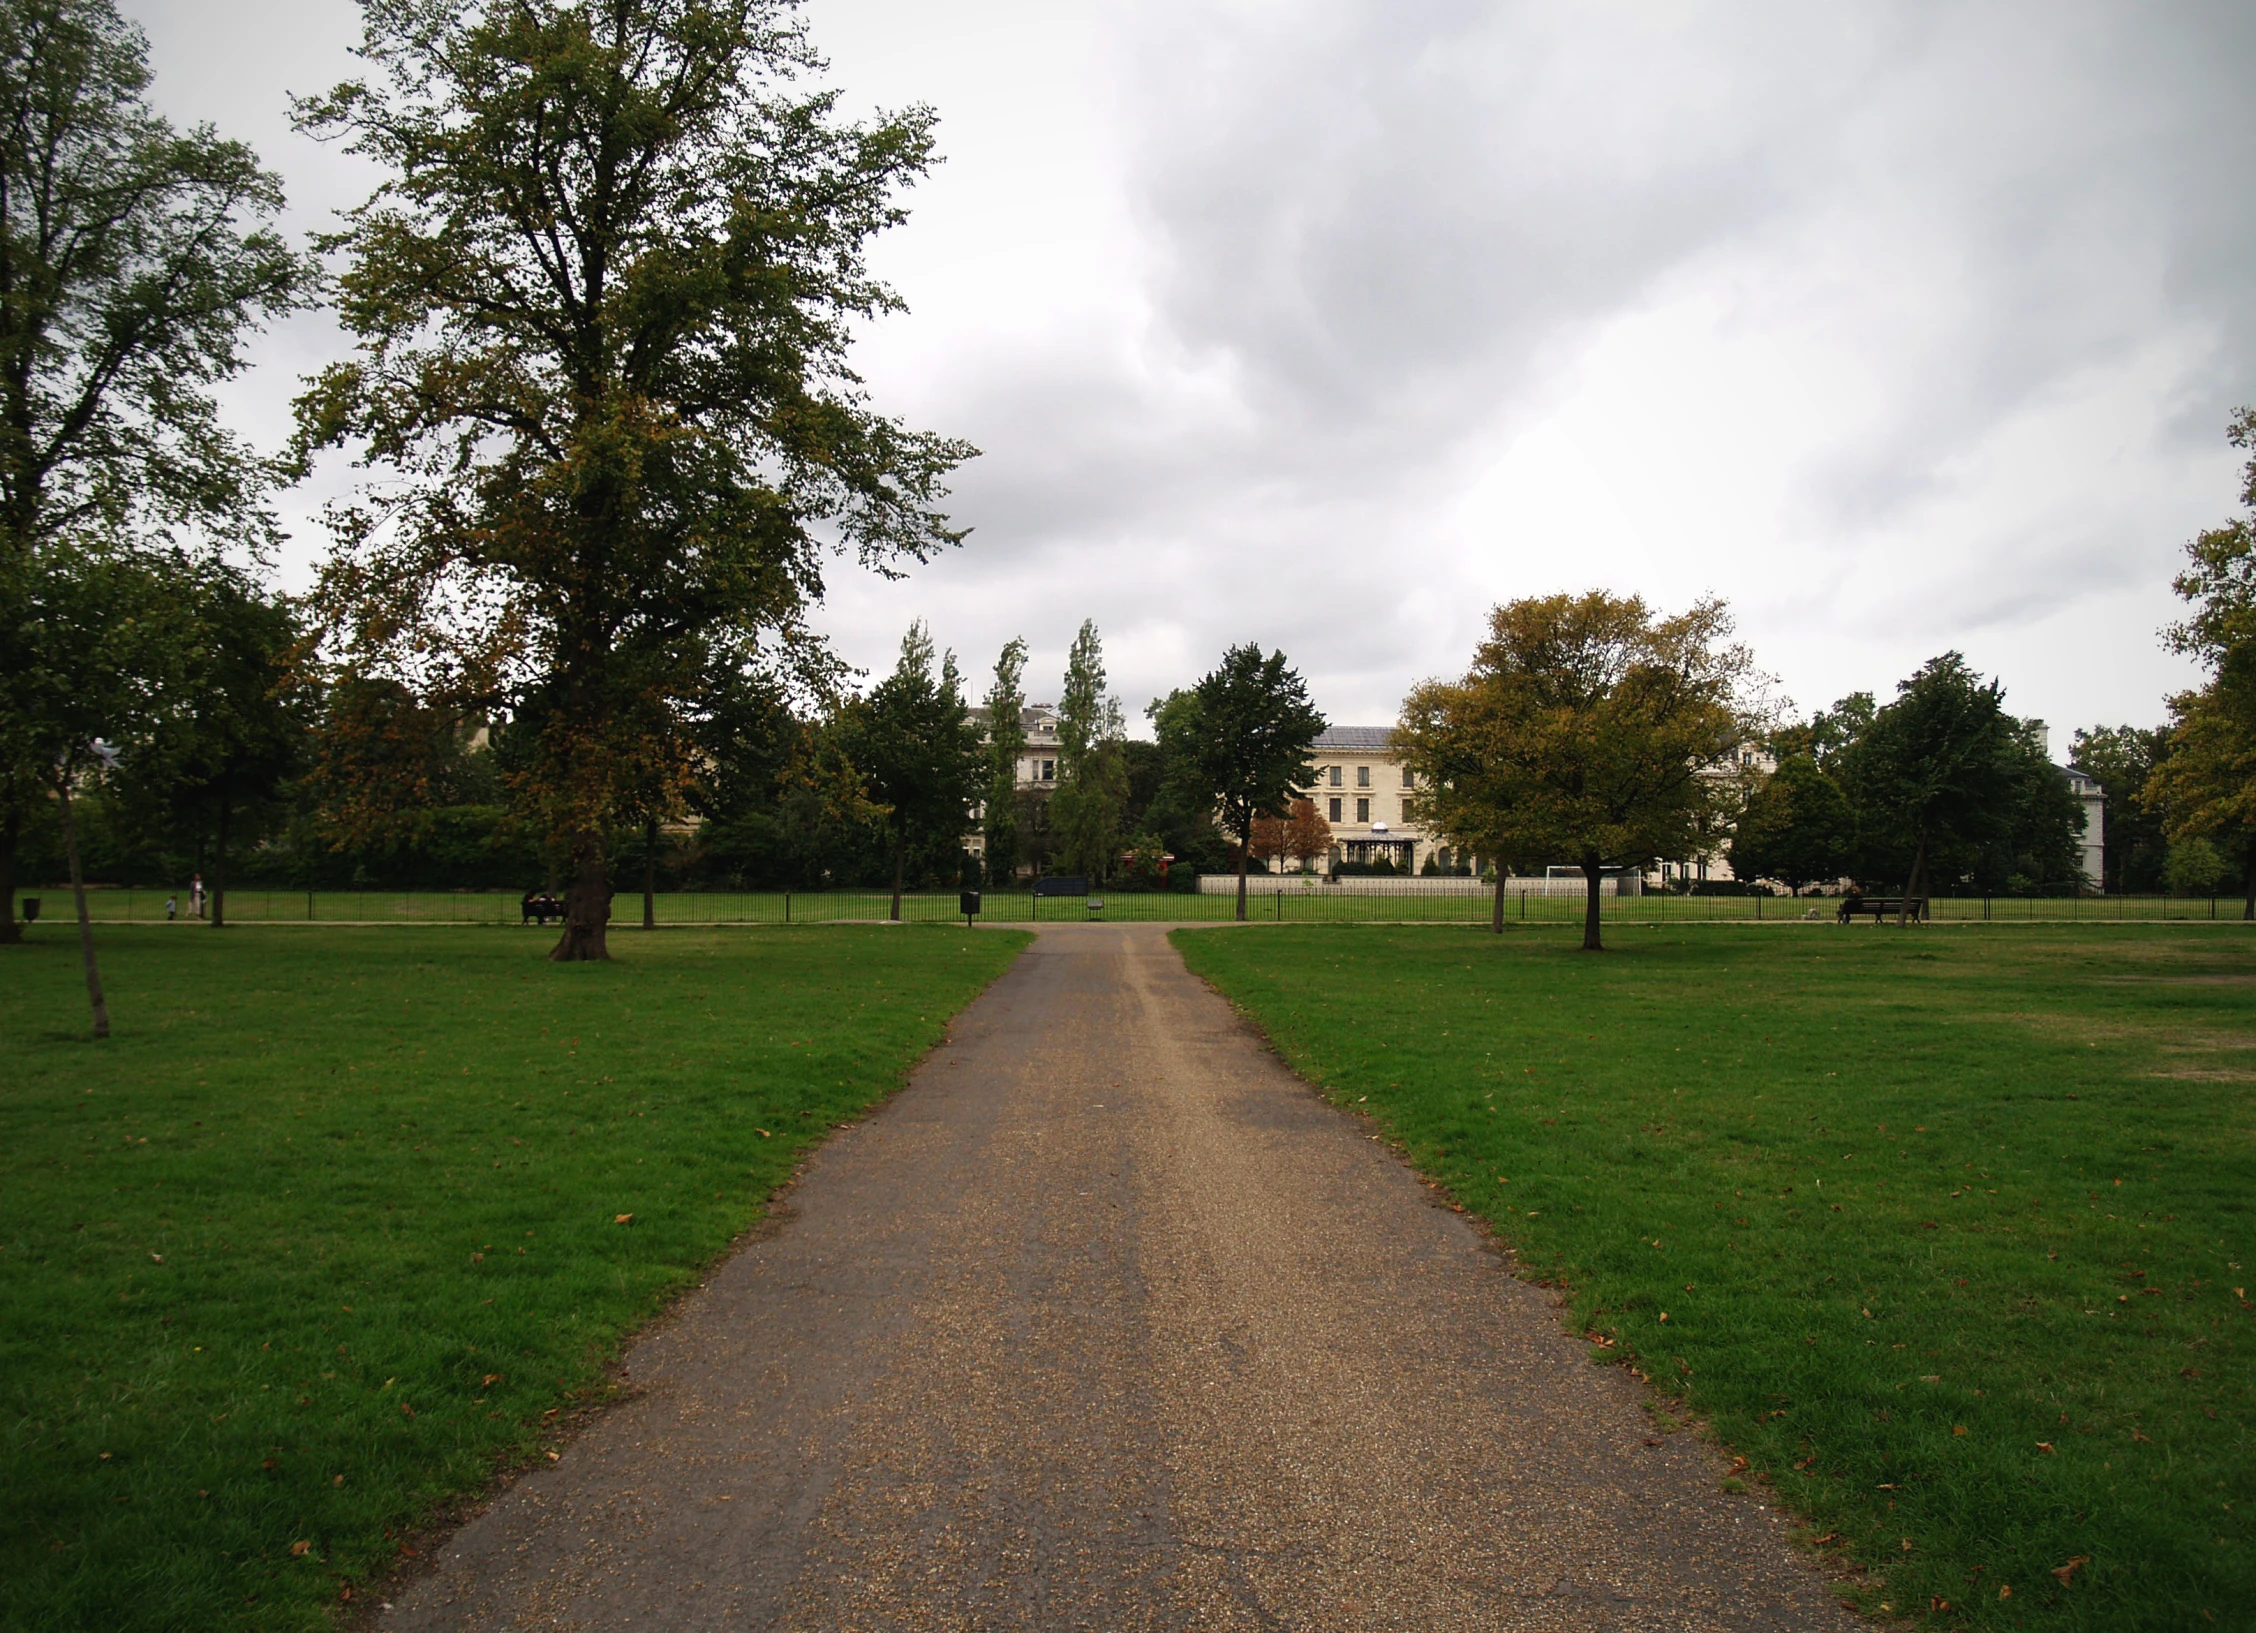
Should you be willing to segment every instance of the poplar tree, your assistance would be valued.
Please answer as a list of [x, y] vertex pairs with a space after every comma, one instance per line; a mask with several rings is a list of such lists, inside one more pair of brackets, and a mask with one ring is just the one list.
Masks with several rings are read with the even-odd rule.
[[1108, 876], [1119, 852], [1128, 788], [1123, 742], [1126, 730], [1121, 708], [1107, 693], [1100, 635], [1093, 620], [1084, 621], [1071, 648], [1058, 713], [1059, 779], [1049, 803], [1050, 824], [1067, 868], [1097, 882]]
[[1015, 875], [1019, 849], [1017, 810], [1018, 769], [1025, 749], [1023, 674], [1028, 654], [1027, 642], [1014, 636], [1000, 652], [985, 703], [988, 717], [988, 773], [983, 822], [985, 856], [990, 884], [1008, 884]]
[[340, 316], [358, 354], [322, 372], [299, 404], [304, 445], [349, 447], [381, 477], [339, 509], [320, 601], [352, 664], [403, 679], [467, 712], [508, 709], [525, 750], [511, 783], [521, 813], [568, 844], [571, 862], [558, 960], [605, 958], [611, 889], [607, 833], [677, 801], [697, 769], [687, 729], [714, 652], [788, 632], [820, 597], [832, 547], [888, 574], [960, 540], [939, 508], [945, 475], [974, 450], [877, 414], [846, 359], [854, 330], [902, 304], [865, 266], [869, 239], [905, 218], [897, 196], [931, 164], [933, 114], [921, 106], [856, 124], [838, 118], [835, 93], [805, 85], [823, 65], [782, 0], [365, 0], [364, 77], [299, 105], [300, 125], [382, 165], [390, 177], [322, 246], [342, 260]]

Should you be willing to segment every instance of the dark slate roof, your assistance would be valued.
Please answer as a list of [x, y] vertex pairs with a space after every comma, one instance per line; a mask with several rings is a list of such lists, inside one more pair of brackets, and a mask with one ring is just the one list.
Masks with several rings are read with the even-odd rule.
[[1334, 725], [1315, 737], [1312, 747], [1316, 750], [1383, 752], [1390, 748], [1394, 734], [1393, 727], [1349, 726]]

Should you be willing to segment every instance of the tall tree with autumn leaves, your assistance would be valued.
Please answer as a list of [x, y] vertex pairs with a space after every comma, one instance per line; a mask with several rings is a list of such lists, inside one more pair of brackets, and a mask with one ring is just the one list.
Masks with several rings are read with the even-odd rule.
[[835, 93], [807, 85], [822, 65], [784, 0], [365, 0], [364, 77], [299, 105], [301, 125], [385, 166], [390, 178], [322, 247], [341, 262], [339, 312], [358, 354], [322, 372], [299, 404], [305, 445], [350, 447], [379, 477], [332, 515], [336, 541], [320, 601], [354, 670], [393, 675], [462, 709], [510, 709], [531, 745], [512, 791], [524, 814], [570, 842], [564, 960], [605, 957], [610, 888], [606, 834], [671, 799], [694, 765], [683, 728], [714, 646], [792, 630], [819, 596], [832, 546], [888, 573], [960, 540], [940, 508], [946, 474], [975, 450], [876, 413], [846, 359], [853, 326], [901, 304], [865, 267], [869, 239], [905, 217], [898, 197], [931, 163], [933, 115], [922, 107], [856, 124], [837, 117]]
[[1469, 672], [1460, 680], [1423, 682], [1405, 701], [1395, 741], [1420, 788], [1413, 805], [1420, 819], [1461, 847], [1504, 860], [1566, 858], [1580, 867], [1586, 879], [1585, 949], [1600, 950], [1600, 887], [1604, 870], [1686, 853], [1729, 786], [1714, 771], [1757, 726], [1756, 673], [1748, 649], [1729, 640], [1732, 625], [1723, 603], [1705, 600], [1674, 616], [1657, 616], [1640, 598], [1596, 592], [1525, 599], [1497, 607]]
[[2143, 797], [2148, 807], [2159, 812], [2173, 845], [2205, 839], [2238, 864], [2244, 885], [2244, 918], [2256, 920], [2256, 408], [2242, 407], [2227, 430], [2232, 445], [2253, 452], [2244, 470], [2241, 499], [2248, 512], [2200, 534], [2186, 546], [2187, 565], [2173, 580], [2173, 589], [2191, 607], [2188, 616], [2164, 632], [2170, 647], [2202, 662], [2211, 674], [2207, 684], [2171, 698], [2170, 753], [2150, 772]]

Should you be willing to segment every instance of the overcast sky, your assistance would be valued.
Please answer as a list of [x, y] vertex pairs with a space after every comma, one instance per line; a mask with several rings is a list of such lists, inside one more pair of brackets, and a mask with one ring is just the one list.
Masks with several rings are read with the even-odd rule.
[[[852, 662], [884, 669], [906, 623], [923, 616], [981, 684], [1003, 639], [1031, 640], [1033, 694], [1051, 698], [1078, 621], [1099, 621], [1114, 686], [1132, 713], [1245, 639], [1285, 649], [1336, 722], [1385, 723], [1413, 680], [1463, 670], [1490, 604], [1521, 595], [1604, 586], [1673, 608], [1706, 593], [1728, 599], [1759, 658], [1804, 709], [1893, 682], [1953, 646], [2054, 727], [2161, 719], [2161, 697], [2193, 677], [2156, 642], [2183, 540], [2232, 511], [2239, 460], [2221, 436], [2230, 409], [2256, 397], [2256, 7], [2240, 4], [1455, 3], [1427, 0], [812, 0], [806, 12], [850, 108], [935, 104], [946, 161], [876, 257], [912, 309], [871, 332], [858, 359], [883, 410], [978, 444], [953, 499], [966, 546], [895, 584], [839, 564], [821, 622]], [[288, 182], [298, 228], [365, 194], [369, 173], [289, 131], [286, 99], [350, 74], [359, 13], [349, 0], [121, 0], [149, 30], [160, 105], [252, 141]], [[267, 337], [229, 405], [246, 430], [278, 440], [298, 376], [336, 351], [335, 331], [311, 317]], [[324, 541], [304, 520], [287, 567], [302, 584]]]

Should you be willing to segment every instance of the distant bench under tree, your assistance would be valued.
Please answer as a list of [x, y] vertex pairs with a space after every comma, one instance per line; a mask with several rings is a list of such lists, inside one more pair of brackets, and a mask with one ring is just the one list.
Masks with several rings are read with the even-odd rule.
[[1066, 897], [1073, 896], [1089, 898], [1090, 908], [1101, 910], [1102, 903], [1089, 897], [1090, 883], [1085, 876], [1053, 876], [1035, 879], [1032, 890], [1035, 911], [1038, 916], [1040, 900], [1045, 897]]
[[1842, 899], [1836, 921], [1845, 925], [1854, 918], [1869, 913], [1877, 923], [1903, 912], [1909, 917], [1921, 920], [1928, 919], [1929, 898], [1923, 896], [1908, 898], [1896, 897], [1867, 897], [1853, 894]]

